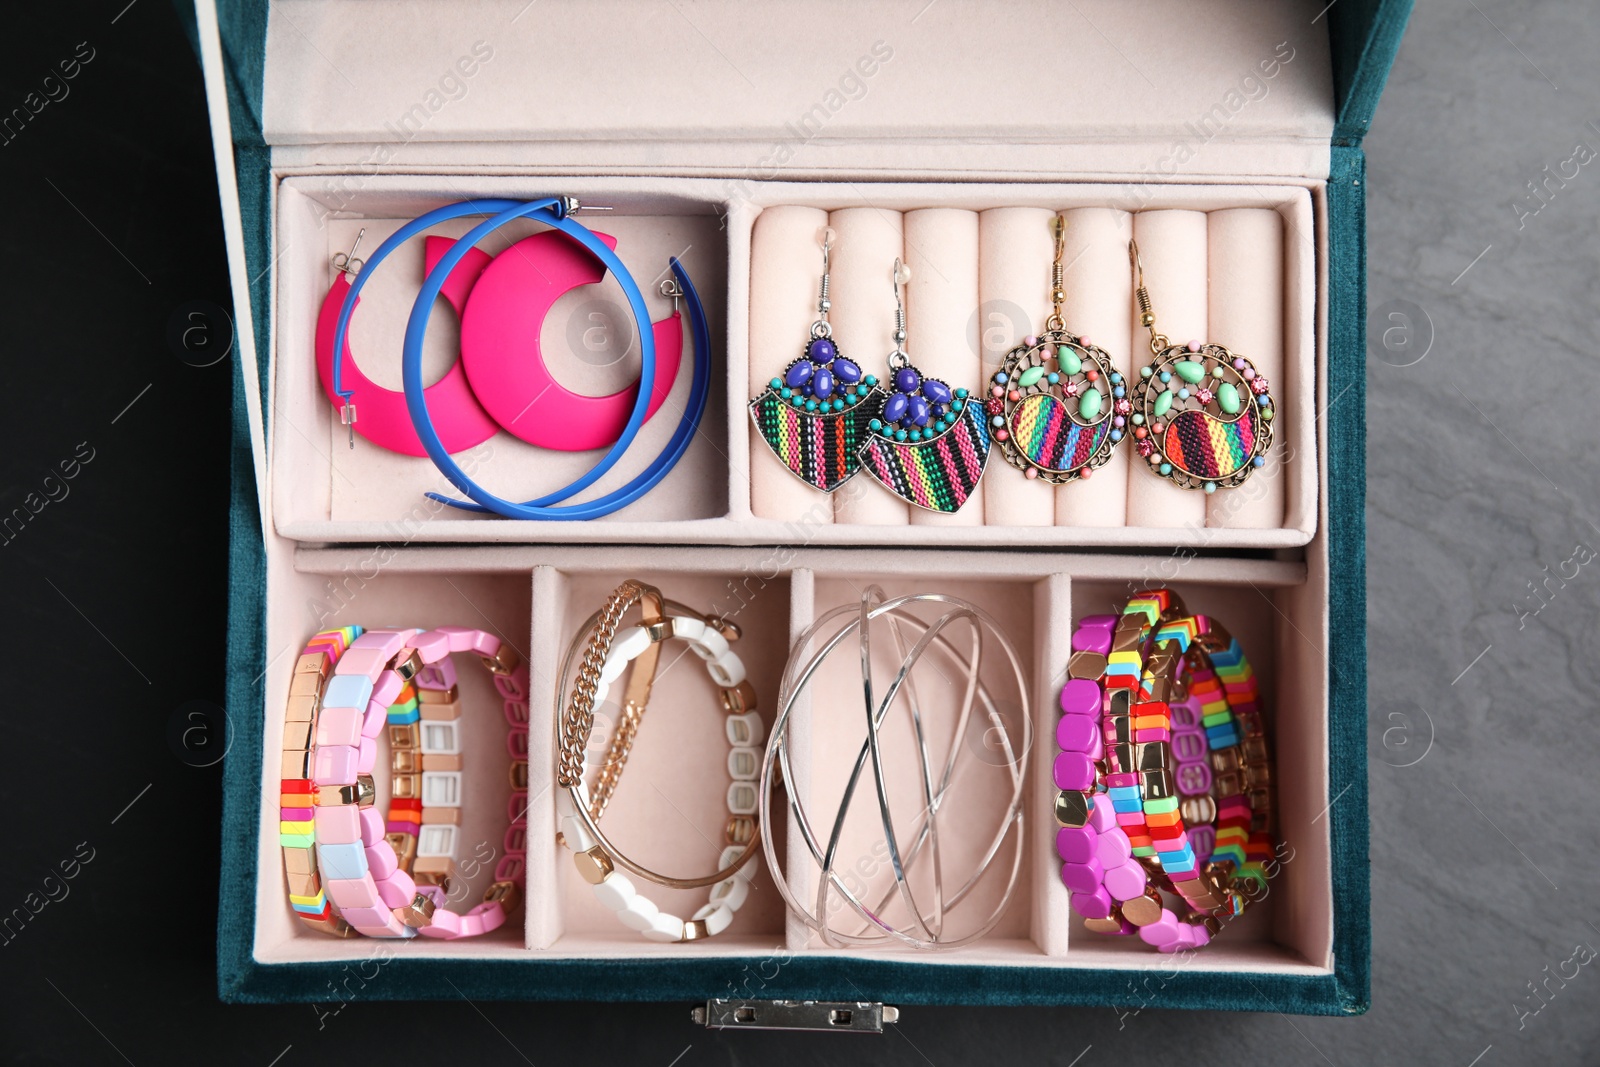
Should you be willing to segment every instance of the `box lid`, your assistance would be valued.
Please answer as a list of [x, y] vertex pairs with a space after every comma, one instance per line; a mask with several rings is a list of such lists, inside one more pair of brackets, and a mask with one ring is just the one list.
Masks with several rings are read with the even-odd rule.
[[1329, 23], [1334, 96], [1337, 116], [1334, 132], [1334, 144], [1358, 146], [1366, 134], [1398, 49], [1412, 6], [1412, 0], [1336, 0], [1323, 10]]
[[[501, 0], [451, 6], [392, 0], [216, 0], [215, 11], [224, 54], [234, 140], [241, 144], [365, 143], [390, 140], [409, 108], [422, 102], [426, 122], [406, 132], [406, 141], [769, 142], [810, 113], [826, 119], [826, 139], [944, 138], [993, 143], [1150, 138], [1179, 132], [1232, 90], [1247, 101], [1217, 134], [1222, 141], [1321, 138], [1356, 144], [1368, 128], [1411, 7], [1411, 0], [1281, 3], [1274, 0], [1169, 0], [1133, 7], [1097, 0], [1024, 14], [973, 0], [932, 3], [908, 21], [901, 8], [842, 5], [840, 0], [753, 10], [719, 0], [665, 6], [632, 0], [605, 0], [576, 9]], [[481, 90], [452, 68], [498, 49], [516, 61], [498, 64]], [[876, 91], [851, 65], [887, 66], [896, 52], [907, 54], [894, 72], [900, 84]], [[1303, 61], [1306, 42], [1316, 42], [1310, 62], [1286, 62], [1266, 80], [1260, 75], [1282, 41]], [[1060, 54], [1031, 42], [1068, 42]]]

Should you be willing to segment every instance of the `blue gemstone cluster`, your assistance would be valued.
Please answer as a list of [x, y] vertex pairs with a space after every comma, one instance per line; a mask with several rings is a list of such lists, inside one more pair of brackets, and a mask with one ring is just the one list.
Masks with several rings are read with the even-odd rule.
[[770, 379], [770, 388], [795, 407], [813, 413], [846, 410], [868, 396], [877, 381], [874, 376], [864, 375], [856, 363], [839, 354], [836, 345], [827, 337], [818, 337], [809, 342], [804, 356], [790, 365], [783, 376]]
[[919, 441], [933, 438], [954, 424], [968, 397], [967, 389], [954, 389], [938, 379], [922, 377], [913, 367], [902, 367], [895, 372], [893, 383], [894, 389], [884, 407], [881, 418], [873, 418], [868, 429], [897, 441]]

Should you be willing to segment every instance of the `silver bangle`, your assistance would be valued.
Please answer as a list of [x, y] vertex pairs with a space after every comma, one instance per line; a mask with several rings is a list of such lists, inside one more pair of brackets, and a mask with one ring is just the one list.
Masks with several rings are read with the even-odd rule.
[[[775, 882], [791, 912], [832, 948], [882, 945], [896, 942], [920, 949], [952, 949], [984, 937], [1001, 919], [1016, 887], [1025, 847], [1023, 797], [1031, 730], [1027, 682], [1017, 650], [992, 616], [970, 602], [942, 594], [916, 594], [888, 599], [880, 588], [872, 585], [857, 604], [844, 604], [825, 613], [797, 638], [784, 674], [777, 712], [763, 760], [759, 818], [763, 847]], [[854, 633], [860, 654], [866, 732], [825, 843], [819, 842], [791, 766], [787, 738], [794, 706], [830, 653]], [[975, 702], [981, 705], [990, 729], [997, 733], [1011, 785], [1010, 798], [978, 865], [953, 893], [945, 893], [945, 863], [939, 847], [939, 817], [955, 783]], [[867, 893], [850, 889], [836, 867], [840, 837], [863, 771], [869, 760], [894, 884], [869, 906]], [[879, 729], [897, 701], [908, 711], [917, 748], [922, 810], [905, 849], [891, 813]], [[949, 749], [942, 770], [936, 774], [912, 670], [929, 648], [936, 648], [961, 671], [964, 694], [952, 726]], [[780, 786], [787, 793], [792, 825], [813, 858], [817, 885], [814, 902], [808, 908], [790, 882], [787, 858], [778, 855], [773, 840], [772, 794]], [[1007, 721], [980, 675], [985, 634], [992, 635], [1008, 659], [1020, 702], [1020, 726]], [[991, 910], [974, 925], [955, 932], [946, 923], [973, 894], [1011, 838], [1015, 837], [1005, 888]], [[871, 632], [873, 623], [887, 623], [901, 660], [893, 680], [878, 695], [873, 679]], [[861, 923], [855, 929], [839, 930], [829, 915], [835, 891]], [[971, 625], [971, 651], [963, 655], [945, 633], [958, 622]], [[920, 861], [928, 871], [921, 900], [909, 877]], [[942, 612], [931, 623], [907, 609], [930, 604]], [[916, 637], [908, 649], [907, 633]]]

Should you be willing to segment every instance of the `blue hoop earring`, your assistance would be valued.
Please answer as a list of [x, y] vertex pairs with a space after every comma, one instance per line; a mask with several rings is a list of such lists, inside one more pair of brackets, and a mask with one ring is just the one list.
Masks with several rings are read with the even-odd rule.
[[[663, 479], [675, 466], [698, 431], [709, 396], [711, 339], [706, 313], [692, 281], [674, 256], [669, 262], [679, 286], [674, 298], [681, 296], [686, 304], [695, 360], [690, 393], [684, 414], [667, 445], [647, 469], [624, 486], [593, 501], [547, 511], [560, 513], [534, 516], [518, 512], [507, 517], [558, 519], [589, 519], [609, 514], [637, 500]], [[474, 512], [508, 514], [481, 503], [468, 503], [428, 491], [427, 497], [459, 509]], [[564, 498], [568, 491], [563, 490], [561, 496], [553, 495], [514, 506], [529, 509]], [[578, 509], [593, 509], [588, 513], [579, 513]]]
[[[611, 469], [634, 440], [647, 415], [655, 373], [654, 339], [643, 297], [630, 272], [613, 251], [569, 215], [577, 206], [576, 200], [563, 197], [526, 202], [478, 201], [455, 205], [456, 215], [482, 214], [481, 205], [508, 205], [461, 237], [427, 276], [414, 304], [405, 335], [402, 368], [407, 407], [418, 436], [436, 467], [475, 504], [428, 492], [428, 497], [456, 508], [527, 520], [584, 520], [605, 516], [635, 501], [669, 473], [686, 450], [703, 417], [709, 390], [709, 331], [699, 296], [676, 258], [670, 264], [686, 300], [697, 354], [689, 403], [670, 441], [647, 469], [624, 486], [592, 501], [555, 507], [550, 506], [587, 488]], [[422, 348], [435, 300], [449, 275], [469, 250], [490, 233], [519, 218], [533, 218], [565, 233], [595, 255], [614, 274], [628, 301], [638, 327], [641, 345], [641, 369], [637, 398], [620, 437], [588, 473], [554, 493], [519, 503], [496, 496], [476, 484], [447, 453], [431, 422], [422, 381]], [[388, 252], [388, 241], [379, 253]]]

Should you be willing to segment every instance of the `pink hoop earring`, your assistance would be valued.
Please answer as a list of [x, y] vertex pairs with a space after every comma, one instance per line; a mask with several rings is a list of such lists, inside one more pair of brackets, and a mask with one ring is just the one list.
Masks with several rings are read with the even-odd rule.
[[[540, 331], [554, 301], [573, 288], [602, 282], [606, 270], [594, 255], [552, 230], [523, 239], [496, 257], [478, 276], [461, 323], [461, 364], [478, 400], [500, 427], [527, 443], [559, 451], [585, 451], [610, 446], [621, 434], [636, 401], [638, 382], [605, 396], [580, 395], [557, 382], [547, 369], [540, 347]], [[646, 419], [654, 416], [673, 386], [681, 364], [683, 339], [680, 314], [676, 309], [668, 318], [652, 324], [656, 349], [656, 372]], [[614, 250], [615, 238], [595, 231], [595, 237]]]
[[[372, 443], [396, 453], [421, 457], [427, 454], [411, 423], [403, 391], [386, 389], [369, 380], [356, 363], [347, 341], [343, 354], [342, 381], [354, 391], [350, 401], [361, 413], [353, 429]], [[451, 454], [469, 449], [493, 437], [499, 429], [474, 396], [459, 357], [445, 376], [424, 391], [444, 446]], [[342, 255], [335, 257], [336, 277], [320, 309], [316, 334], [316, 356], [319, 377], [326, 395], [337, 410], [346, 404], [333, 388], [334, 336], [340, 311], [350, 287], [351, 261]], [[474, 248], [448, 278], [441, 292], [463, 320], [468, 296], [492, 257]], [[426, 270], [430, 270], [454, 243], [453, 239], [429, 236], [426, 242]]]

